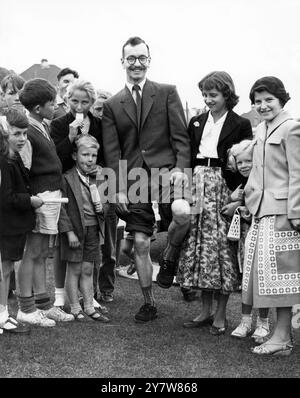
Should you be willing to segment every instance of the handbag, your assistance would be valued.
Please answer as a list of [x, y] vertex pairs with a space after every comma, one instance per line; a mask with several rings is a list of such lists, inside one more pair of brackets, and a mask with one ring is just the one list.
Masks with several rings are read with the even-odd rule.
[[239, 207], [237, 207], [232, 218], [227, 235], [227, 239], [231, 241], [237, 241], [240, 239], [241, 235], [241, 217], [239, 211]]

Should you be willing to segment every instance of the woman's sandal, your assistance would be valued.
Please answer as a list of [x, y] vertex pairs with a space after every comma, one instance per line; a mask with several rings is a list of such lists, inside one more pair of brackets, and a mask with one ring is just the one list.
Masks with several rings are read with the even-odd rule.
[[[292, 340], [287, 341], [289, 342], [283, 343], [269, 343], [267, 342], [255, 347], [251, 348], [252, 353], [259, 355], [266, 355], [283, 356], [287, 356], [291, 354], [293, 349], [293, 345]], [[269, 348], [273, 346], [276, 346], [276, 348]]]
[[75, 321], [81, 322], [90, 321], [89, 317], [82, 311], [77, 312], [79, 313], [71, 313], [73, 316]]
[[99, 311], [96, 308], [94, 312], [90, 314], [85, 314], [88, 315], [92, 320], [96, 321], [106, 323], [110, 322], [110, 319], [105, 316]]

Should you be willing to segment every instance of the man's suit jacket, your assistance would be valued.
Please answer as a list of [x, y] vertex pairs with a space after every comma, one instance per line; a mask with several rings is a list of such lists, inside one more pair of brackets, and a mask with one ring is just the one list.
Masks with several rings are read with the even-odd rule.
[[268, 215], [278, 215], [287, 214], [289, 219], [300, 218], [300, 123], [294, 121], [286, 111], [282, 111], [269, 125], [267, 130], [266, 122], [262, 122], [257, 128], [256, 133], [256, 142], [254, 146], [253, 159], [253, 166], [247, 183], [245, 189], [245, 202], [247, 207], [252, 214], [258, 217], [262, 217]]
[[[217, 149], [218, 157], [221, 162], [223, 175], [229, 188], [232, 190], [236, 188], [240, 183], [240, 179], [237, 173], [233, 173], [226, 169], [227, 159], [227, 151], [233, 145], [245, 139], [252, 139], [253, 135], [251, 125], [248, 119], [241, 117], [231, 110], [228, 113], [222, 128], [218, 142]], [[205, 125], [208, 118], [209, 112], [193, 117], [190, 121], [188, 129], [191, 141], [192, 157], [192, 167], [195, 167], [198, 152]]]
[[[63, 172], [67, 171], [73, 167], [75, 162], [72, 158], [72, 155], [74, 148], [68, 137], [69, 133], [69, 124], [73, 122], [75, 118], [71, 112], [70, 112], [59, 118], [52, 120], [50, 127], [50, 134], [55, 144], [57, 153], [61, 161], [63, 168]], [[91, 112], [87, 112], [90, 120], [90, 127], [88, 133], [96, 138], [100, 146], [100, 148], [98, 152], [97, 163], [103, 166], [103, 149], [102, 132], [102, 128], [101, 119], [93, 116]]]
[[190, 167], [191, 158], [190, 151], [190, 141], [188, 136], [183, 108], [175, 86], [153, 82], [146, 79], [142, 95], [142, 113], [140, 130], [138, 131], [136, 116], [136, 106], [131, 93], [127, 87], [109, 99], [104, 102], [103, 123], [104, 156], [106, 165], [114, 170], [117, 176], [117, 191], [118, 189], [118, 178], [119, 158], [127, 160], [127, 167], [128, 171], [136, 167], [142, 167], [144, 163], [149, 168], [166, 168], [171, 169], [178, 166], [181, 170]]

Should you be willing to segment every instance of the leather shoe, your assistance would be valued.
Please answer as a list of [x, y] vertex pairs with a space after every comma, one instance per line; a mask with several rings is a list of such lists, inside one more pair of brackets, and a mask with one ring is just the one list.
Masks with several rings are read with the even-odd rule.
[[213, 315], [212, 315], [207, 318], [201, 321], [197, 321], [191, 320], [183, 323], [183, 327], [186, 328], [198, 328], [206, 326], [212, 325], [214, 320]]

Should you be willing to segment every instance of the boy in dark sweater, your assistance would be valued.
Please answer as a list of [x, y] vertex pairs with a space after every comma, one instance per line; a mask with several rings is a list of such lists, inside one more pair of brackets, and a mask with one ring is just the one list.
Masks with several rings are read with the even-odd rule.
[[26, 143], [27, 139], [27, 134], [28, 120], [24, 113], [19, 112], [15, 109], [9, 109], [5, 118], [3, 116], [0, 125], [0, 168], [2, 180], [0, 186], [0, 250], [2, 259], [3, 273], [3, 278], [0, 282], [0, 332], [19, 333], [25, 333], [29, 332], [29, 328], [16, 321], [8, 312], [8, 294], [10, 282], [10, 277], [14, 266], [14, 262], [22, 259], [26, 240], [26, 234], [32, 230], [35, 224], [35, 218], [34, 209], [40, 207], [43, 203], [42, 199], [36, 196], [31, 195], [29, 184], [29, 180], [28, 173], [24, 166], [19, 153]]
[[45, 119], [51, 120], [53, 116], [56, 93], [55, 89], [46, 79], [32, 79], [25, 84], [19, 95], [20, 101], [29, 112], [29, 125], [27, 133], [31, 146], [27, 148], [27, 157], [31, 159], [31, 164], [29, 174], [31, 192], [43, 199], [44, 205], [35, 211], [36, 215], [36, 225], [32, 232], [28, 234], [23, 260], [18, 272], [20, 294], [19, 298], [19, 308], [17, 319], [21, 321], [46, 327], [55, 326], [55, 321], [70, 321], [74, 318], [60, 309], [52, 306], [46, 287], [46, 259], [48, 255], [49, 240], [58, 233], [57, 226], [60, 210], [60, 204], [62, 184], [62, 170], [60, 161], [56, 153], [55, 146], [50, 136]]

